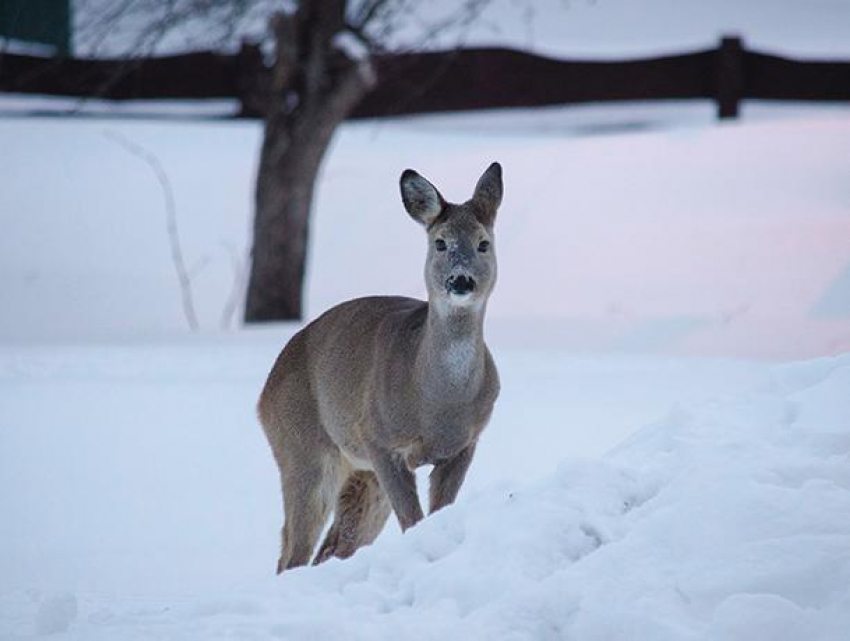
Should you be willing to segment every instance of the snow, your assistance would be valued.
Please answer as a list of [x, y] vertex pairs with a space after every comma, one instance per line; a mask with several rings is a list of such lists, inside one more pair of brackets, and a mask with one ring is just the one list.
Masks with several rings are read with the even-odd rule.
[[362, 61], [367, 59], [369, 55], [369, 51], [367, 45], [354, 34], [348, 31], [338, 33], [334, 36], [333, 41], [334, 46], [340, 51], [346, 54], [350, 60]]
[[[0, 121], [4, 183], [0, 196], [0, 270], [5, 313], [0, 321], [0, 639], [46, 634], [75, 639], [186, 638], [578, 638], [747, 639], [765, 629], [777, 638], [840, 639], [847, 627], [850, 412], [846, 260], [850, 252], [845, 182], [848, 117], [842, 108], [755, 109], [743, 122], [719, 126], [697, 110], [666, 121], [662, 112], [628, 104], [616, 109], [551, 110], [432, 117], [347, 125], [336, 140], [319, 182], [307, 303], [311, 317], [341, 299], [367, 293], [421, 293], [421, 233], [401, 209], [396, 180], [402, 167], [416, 166], [451, 199], [465, 198], [486, 163], [498, 158], [505, 166], [506, 198], [497, 227], [501, 277], [488, 315], [487, 337], [501, 370], [504, 391], [457, 503], [402, 536], [393, 522], [374, 545], [349, 560], [272, 577], [281, 520], [277, 473], [253, 413], [265, 373], [296, 325], [246, 330], [222, 313], [236, 288], [247, 237], [257, 126], [245, 123], [202, 124], [42, 119]], [[155, 153], [170, 177], [202, 330], [193, 336], [186, 328], [169, 254], [162, 195], [151, 168], [113, 142], [115, 133]], [[626, 121], [652, 124], [582, 133]]]
[[[489, 311], [490, 331], [509, 340], [550, 342], [582, 352], [622, 351], [693, 355], [801, 358], [840, 353], [850, 346], [850, 318], [845, 312], [850, 231], [845, 192], [850, 117], [845, 109], [757, 110], [738, 123], [717, 126], [693, 113], [690, 122], [593, 136], [576, 136], [574, 127], [649, 121], [663, 117], [645, 107], [624, 105], [618, 110], [572, 112], [566, 109], [415, 118], [346, 125], [336, 139], [318, 185], [308, 273], [307, 314], [312, 318], [340, 300], [385, 291], [421, 297], [422, 234], [399, 206], [398, 176], [405, 167], [416, 168], [453, 200], [469, 198], [473, 180], [494, 159], [504, 166], [506, 194], [496, 233], [501, 278]], [[259, 129], [255, 123], [165, 123], [48, 119], [0, 120], [5, 182], [0, 201], [0, 258], [6, 302], [17, 314], [0, 316], [0, 339], [15, 341], [123, 339], [181, 333], [185, 325], [167, 239], [163, 196], [152, 169], [113, 140], [117, 134], [156, 155], [172, 182], [182, 242], [202, 329], [209, 331], [236, 324], [223, 311], [243, 285]]]
[[0, 52], [20, 55], [43, 56], [51, 56], [56, 54], [56, 47], [52, 45], [35, 42], [27, 42], [0, 36]]
[[67, 631], [77, 615], [78, 609], [76, 598], [72, 593], [59, 593], [43, 598], [39, 603], [35, 619], [35, 629], [38, 634], [51, 634]]
[[[501, 276], [488, 312], [487, 335], [504, 389], [457, 502], [402, 535], [393, 520], [374, 544], [350, 559], [273, 576], [282, 519], [277, 471], [253, 412], [257, 394], [277, 353], [299, 324], [242, 329], [230, 305], [242, 295], [259, 131], [257, 123], [133, 121], [109, 118], [0, 118], [0, 638], [112, 639], [596, 639], [844, 641], [850, 628], [850, 220], [846, 177], [850, 119], [846, 106], [746, 103], [741, 121], [717, 125], [710, 102], [670, 102], [448, 115], [348, 124], [338, 134], [320, 176], [311, 239], [306, 311], [311, 318], [345, 298], [374, 293], [422, 294], [422, 234], [401, 208], [397, 180], [404, 167], [415, 167], [451, 199], [466, 199], [477, 176], [494, 159], [504, 166], [506, 192], [496, 231]], [[592, 2], [512, 3], [496, 10], [521, 16], [499, 42], [520, 45], [532, 38], [541, 52], [612, 57], [715, 44], [719, 33], [741, 28], [750, 44], [800, 55], [848, 55], [846, 3], [748, 2]], [[169, 251], [163, 195], [151, 168], [114, 141], [117, 135], [155, 154], [171, 181], [201, 332], [187, 330]], [[487, 45], [487, 33], [471, 31], [470, 41]]]
[[[250, 422], [251, 401], [278, 341], [272, 332], [263, 332], [231, 341], [152, 346], [5, 349], [2, 358], [0, 472], [5, 490], [0, 496], [3, 572], [0, 586], [0, 638], [18, 638], [55, 630], [76, 639], [185, 638], [467, 638], [472, 639], [619, 638], [626, 632], [639, 638], [749, 640], [757, 629], [777, 632], [770, 638], [842, 640], [850, 620], [850, 532], [846, 526], [850, 508], [850, 356], [784, 364], [621, 356], [574, 358], [532, 350], [506, 351], [499, 360], [504, 373], [522, 380], [528, 370], [550, 379], [562, 398], [515, 389], [501, 400], [459, 502], [402, 535], [393, 523], [375, 544], [351, 558], [272, 577], [279, 522], [276, 474], [258, 427]], [[604, 455], [593, 449], [620, 440], [641, 422], [648, 423]], [[524, 446], [529, 431], [544, 430], [545, 442]], [[528, 411], [543, 404], [546, 423]]]

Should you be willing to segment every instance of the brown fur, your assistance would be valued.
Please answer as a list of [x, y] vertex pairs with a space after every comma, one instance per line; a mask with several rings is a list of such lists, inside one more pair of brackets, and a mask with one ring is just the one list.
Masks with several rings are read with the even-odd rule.
[[[402, 194], [408, 213], [427, 228], [429, 241], [426, 275], [428, 302], [399, 297], [371, 297], [352, 300], [331, 309], [294, 336], [277, 359], [261, 395], [257, 410], [281, 474], [285, 519], [282, 551], [277, 570], [308, 564], [330, 512], [335, 511], [334, 521], [315, 558], [315, 564], [332, 557], [346, 558], [378, 536], [392, 508], [404, 530], [422, 519], [413, 470], [420, 465], [434, 464], [430, 479], [430, 513], [452, 503], [457, 495], [499, 391], [498, 372], [483, 339], [483, 319], [496, 276], [495, 247], [492, 226], [501, 197], [501, 168], [494, 163], [480, 179], [472, 200], [460, 205], [448, 204], [430, 183], [410, 169], [402, 175]], [[476, 284], [471, 292], [451, 289], [452, 279], [460, 276]]]

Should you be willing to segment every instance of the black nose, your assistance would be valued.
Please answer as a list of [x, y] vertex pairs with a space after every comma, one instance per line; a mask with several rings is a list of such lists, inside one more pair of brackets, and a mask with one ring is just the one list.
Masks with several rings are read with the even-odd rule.
[[471, 278], [464, 275], [457, 275], [449, 278], [446, 283], [447, 292], [459, 295], [465, 295], [475, 290], [475, 281]]

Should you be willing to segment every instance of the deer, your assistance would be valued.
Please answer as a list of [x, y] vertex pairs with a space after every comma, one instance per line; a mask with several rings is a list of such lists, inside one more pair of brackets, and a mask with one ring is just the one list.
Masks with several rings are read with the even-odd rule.
[[[408, 215], [425, 228], [429, 240], [424, 270], [428, 301], [398, 296], [375, 296], [354, 299], [332, 307], [293, 336], [276, 359], [259, 398], [258, 415], [280, 473], [284, 511], [281, 552], [276, 572], [334, 558], [346, 559], [376, 539], [393, 511], [403, 532], [424, 518], [417, 491], [415, 469], [432, 464], [429, 476], [429, 515], [453, 503], [465, 478], [481, 434], [490, 419], [500, 388], [497, 368], [484, 339], [484, 317], [497, 273], [493, 226], [503, 193], [501, 165], [493, 162], [481, 176], [470, 199], [462, 204], [448, 203], [434, 185], [414, 170], [407, 169], [400, 176], [401, 199]], [[313, 552], [332, 510], [335, 516], [314, 558]]]

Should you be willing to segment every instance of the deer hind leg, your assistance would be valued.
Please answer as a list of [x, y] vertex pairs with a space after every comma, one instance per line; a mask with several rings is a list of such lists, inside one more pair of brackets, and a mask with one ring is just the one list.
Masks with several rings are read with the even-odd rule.
[[285, 519], [282, 534], [282, 551], [277, 568], [278, 574], [289, 568], [307, 565], [333, 506], [334, 498], [339, 488], [339, 458], [330, 454], [314, 455], [296, 465], [282, 466], [282, 478]]
[[379, 484], [376, 476], [372, 471], [353, 471], [343, 484], [338, 496], [334, 521], [315, 559], [314, 564], [322, 563], [332, 557], [349, 558], [358, 548], [373, 543], [383, 528], [391, 511], [389, 499]]

